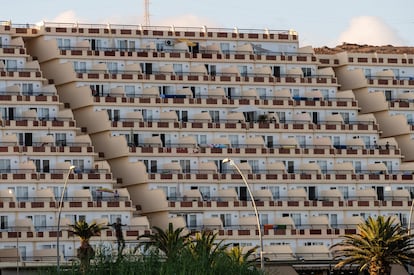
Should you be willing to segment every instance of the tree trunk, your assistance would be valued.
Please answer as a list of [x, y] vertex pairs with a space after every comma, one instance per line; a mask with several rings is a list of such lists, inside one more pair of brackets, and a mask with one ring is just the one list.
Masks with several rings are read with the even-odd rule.
[[94, 258], [95, 254], [94, 249], [90, 245], [88, 241], [81, 241], [81, 245], [77, 250], [77, 257], [79, 258], [80, 262], [80, 269], [83, 274], [85, 274], [88, 269], [90, 264], [90, 260]]

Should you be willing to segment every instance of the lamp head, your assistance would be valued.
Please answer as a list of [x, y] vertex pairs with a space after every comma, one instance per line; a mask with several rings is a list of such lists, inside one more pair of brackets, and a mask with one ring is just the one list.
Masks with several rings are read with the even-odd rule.
[[223, 165], [224, 163], [228, 163], [232, 166], [234, 166], [234, 161], [233, 160], [229, 158], [226, 158], [222, 160]]
[[69, 170], [74, 170], [76, 167], [72, 165], [69, 167]]

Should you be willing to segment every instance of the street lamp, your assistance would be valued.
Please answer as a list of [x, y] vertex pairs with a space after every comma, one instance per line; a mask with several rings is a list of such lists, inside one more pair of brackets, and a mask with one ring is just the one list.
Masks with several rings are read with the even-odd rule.
[[60, 227], [61, 213], [64, 196], [66, 189], [66, 188], [70, 173], [75, 169], [75, 166], [71, 165], [67, 173], [66, 178], [64, 182], [63, 191], [62, 189], [61, 195], [58, 206], [58, 212], [57, 231], [57, 249], [56, 247], [57, 253], [57, 274], [60, 274], [60, 251], [59, 246], [60, 246], [59, 242], [60, 238]]
[[264, 270], [263, 248], [263, 239], [259, 216], [256, 204], [252, 193], [248, 183], [244, 175], [241, 171], [240, 168], [236, 165], [232, 159], [227, 158], [222, 161], [223, 165], [224, 163], [228, 163], [235, 168], [242, 178], [243, 181], [247, 189], [252, 202], [253, 207], [255, 212], [256, 219], [258, 232], [259, 233], [260, 247], [260, 262], [261, 270]]

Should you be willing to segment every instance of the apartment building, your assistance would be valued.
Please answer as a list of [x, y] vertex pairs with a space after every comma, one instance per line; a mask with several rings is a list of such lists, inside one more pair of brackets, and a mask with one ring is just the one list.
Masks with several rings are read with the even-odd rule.
[[[310, 47], [299, 47], [299, 35], [292, 31], [163, 27], [45, 23], [39, 26], [26, 27], [10, 26], [3, 36], [19, 40], [28, 57], [40, 67], [39, 73], [50, 86], [62, 109], [73, 115], [73, 120], [91, 145], [91, 168], [96, 169], [96, 162], [104, 163], [112, 175], [105, 188], [114, 183], [114, 188], [125, 191], [131, 203], [151, 226], [166, 227], [171, 221], [176, 227], [182, 226], [191, 231], [214, 230], [226, 242], [245, 247], [260, 245], [255, 214], [242, 174], [252, 190], [263, 231], [264, 252], [269, 259], [331, 259], [329, 248], [342, 234], [355, 232], [356, 225], [369, 216], [381, 215], [396, 216], [403, 225], [408, 226], [413, 189], [411, 155], [406, 143], [410, 142], [409, 106], [405, 108], [407, 121], [404, 125], [386, 122], [403, 107], [392, 107], [386, 99], [388, 93], [382, 93], [383, 101], [375, 102], [365, 95], [380, 87], [369, 84], [372, 80], [362, 72], [355, 78], [356, 64], [348, 62], [356, 53], [317, 53]], [[399, 60], [405, 76], [413, 77], [412, 54], [388, 58]], [[398, 80], [398, 91], [390, 94], [410, 97], [410, 80]], [[84, 206], [98, 218], [105, 217], [97, 209]], [[222, 160], [230, 158], [240, 169], [241, 173]], [[387, 71], [381, 70], [391, 81], [396, 78]], [[101, 180], [88, 185], [101, 187]], [[399, 130], [408, 134], [402, 139]]]
[[[68, 260], [75, 255], [79, 240], [68, 233], [68, 225], [83, 219], [87, 221], [108, 224], [120, 217], [132, 227], [124, 229], [131, 230], [129, 239], [135, 240], [138, 233], [139, 217], [134, 217], [135, 211], [127, 189], [123, 188], [118, 189], [119, 198], [114, 198], [114, 181], [108, 161], [99, 159], [89, 136], [80, 130], [73, 116], [73, 112], [62, 104], [55, 87], [43, 74], [36, 59], [29, 55], [24, 44], [24, 37], [18, 33], [19, 29], [5, 23], [0, 25], [0, 140], [0, 248], [2, 252], [0, 260], [23, 261], [35, 261], [42, 260], [56, 262], [59, 204], [63, 196], [60, 227], [61, 231], [59, 249], [62, 260]], [[103, 242], [114, 243], [115, 239], [112, 230], [108, 228], [99, 240], [93, 240], [94, 243]], [[145, 228], [140, 228], [143, 233]]]

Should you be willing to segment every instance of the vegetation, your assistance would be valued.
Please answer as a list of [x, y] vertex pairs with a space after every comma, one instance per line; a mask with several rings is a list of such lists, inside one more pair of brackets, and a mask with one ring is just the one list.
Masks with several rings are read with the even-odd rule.
[[90, 264], [90, 260], [94, 258], [95, 252], [92, 246], [90, 245], [89, 240], [94, 236], [99, 236], [101, 231], [104, 229], [102, 225], [99, 225], [95, 223], [88, 224], [86, 221], [82, 220], [70, 225], [70, 229], [69, 231], [80, 238], [80, 246], [77, 250], [77, 256], [80, 261], [80, 270], [85, 273], [88, 268]]
[[412, 242], [413, 236], [404, 228], [391, 217], [386, 218], [379, 215], [377, 219], [370, 217], [363, 223], [358, 226], [358, 233], [356, 234], [342, 236], [343, 240], [331, 247], [335, 249], [335, 259], [340, 260], [335, 268], [341, 268], [347, 265], [357, 265], [361, 271], [367, 270], [370, 275], [377, 275], [375, 274], [388, 275], [391, 273], [391, 265], [395, 264], [405, 266], [414, 264], [414, 254], [413, 250], [414, 246]]
[[[230, 249], [229, 245], [225, 244], [221, 241], [216, 240], [217, 234], [208, 231], [197, 233], [194, 237], [185, 232], [183, 228], [174, 229], [171, 223], [165, 231], [160, 228], [154, 227], [152, 234], [145, 234], [138, 237], [144, 244], [133, 250], [126, 249], [122, 255], [118, 254], [112, 246], [105, 245], [101, 245], [96, 248], [94, 252], [94, 257], [92, 261], [87, 261], [88, 265], [83, 265], [81, 260], [78, 262], [74, 262], [72, 266], [64, 266], [61, 270], [61, 275], [73, 275], [81, 273], [91, 275], [105, 274], [108, 275], [116, 275], [120, 274], [131, 275], [145, 274], [152, 275], [237, 275], [258, 275], [263, 273], [256, 268], [256, 260], [254, 256], [255, 248], [251, 249], [244, 255], [239, 247], [234, 247]], [[39, 274], [46, 275], [55, 274], [56, 270], [54, 267], [47, 270], [39, 270]]]
[[184, 228], [174, 229], [170, 222], [168, 229], [164, 232], [161, 228], [155, 227], [153, 234], [144, 234], [138, 238], [148, 240], [144, 245], [144, 251], [153, 255], [157, 255], [165, 258], [164, 264], [161, 264], [160, 274], [193, 274], [197, 275], [230, 274], [262, 274], [256, 269], [255, 260], [252, 256], [256, 248], [249, 250], [245, 257], [239, 248], [229, 249], [229, 244], [224, 244], [223, 241], [216, 241], [217, 234], [209, 231], [205, 231], [198, 233], [193, 237], [188, 234], [184, 233]]

